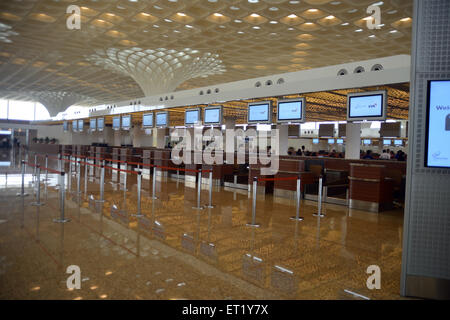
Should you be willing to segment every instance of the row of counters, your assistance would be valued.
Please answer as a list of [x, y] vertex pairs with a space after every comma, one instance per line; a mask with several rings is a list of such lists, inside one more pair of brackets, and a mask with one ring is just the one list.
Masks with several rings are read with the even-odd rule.
[[[405, 188], [406, 163], [394, 161], [356, 160], [295, 156], [279, 156], [279, 169], [275, 174], [261, 176], [261, 167], [270, 167], [259, 164], [248, 164], [248, 154], [246, 158], [246, 164], [238, 164], [236, 155], [228, 155], [223, 159], [234, 159], [234, 163], [225, 160], [223, 164], [193, 164], [175, 163], [172, 159], [172, 149], [117, 147], [102, 147], [79, 145], [50, 145], [34, 144], [30, 146], [29, 151], [44, 154], [70, 154], [74, 156], [84, 156], [101, 159], [108, 159], [127, 162], [128, 168], [132, 170], [138, 167], [139, 163], [155, 165], [163, 168], [157, 170], [157, 175], [174, 176], [190, 181], [195, 182], [198, 174], [194, 171], [184, 171], [179, 169], [205, 170], [202, 174], [202, 182], [209, 183], [209, 170], [211, 170], [213, 183], [228, 188], [237, 188], [251, 191], [251, 187], [254, 177], [261, 178], [270, 178], [269, 181], [258, 181], [258, 192], [275, 196], [291, 198], [295, 196], [297, 185], [297, 180], [276, 179], [283, 178], [300, 177], [302, 197], [311, 200], [317, 200], [319, 178], [323, 177], [323, 201], [337, 204], [348, 205], [349, 207], [374, 212], [378, 212], [392, 208], [394, 202], [404, 202]], [[195, 155], [191, 153], [191, 159], [194, 163]]]

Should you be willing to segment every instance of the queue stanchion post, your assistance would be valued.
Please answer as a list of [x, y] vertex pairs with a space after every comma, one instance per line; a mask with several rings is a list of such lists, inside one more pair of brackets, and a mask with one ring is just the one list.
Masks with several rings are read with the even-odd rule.
[[137, 177], [137, 213], [132, 215], [133, 216], [139, 218], [144, 217], [144, 216], [141, 212], [141, 195], [142, 181], [142, 177], [141, 172], [138, 172]]
[[46, 154], [45, 157], [45, 171], [46, 169], [45, 177], [44, 181], [48, 181], [48, 154]]
[[60, 175], [60, 217], [56, 219], [54, 219], [54, 222], [59, 223], [66, 223], [70, 221], [70, 219], [66, 218], [65, 217], [65, 172], [61, 172]]
[[212, 203], [212, 194], [213, 184], [212, 180], [213, 172], [211, 169], [209, 172], [209, 201], [207, 206], [205, 207], [209, 208], [213, 208], [215, 207]]
[[71, 188], [72, 172], [72, 166], [71, 157], [69, 154], [68, 159], [69, 166], [68, 183], [68, 191], [69, 193], [71, 192]]
[[193, 207], [193, 209], [198, 210], [203, 210], [203, 208], [201, 205], [201, 193], [202, 175], [202, 171], [201, 167], [198, 171], [197, 186], [197, 203], [196, 207]]
[[152, 194], [152, 198], [153, 200], [157, 200], [159, 198], [156, 195], [156, 180], [157, 168], [155, 165], [153, 168], [153, 179]]
[[77, 169], [77, 197], [80, 197], [81, 193], [81, 161], [77, 161], [78, 168]]
[[36, 189], [37, 187], [36, 196], [36, 202], [31, 203], [32, 206], [41, 206], [45, 205], [45, 203], [41, 203], [40, 198], [40, 177], [41, 169], [39, 165], [37, 166], [36, 167], [36, 182], [37, 184]]
[[100, 174], [100, 199], [95, 201], [98, 203], [100, 203], [101, 208], [100, 213], [103, 214], [103, 203], [105, 202], [104, 199], [104, 187], [105, 171], [104, 162], [102, 162]]
[[321, 218], [325, 217], [324, 213], [323, 215], [322, 212], [322, 200], [323, 178], [321, 175], [319, 178], [319, 182], [318, 199], [318, 212], [312, 215]]
[[296, 221], [303, 221], [305, 217], [301, 217], [300, 214], [300, 206], [301, 188], [301, 181], [300, 177], [298, 177], [296, 183], [297, 181], [296, 192], [296, 215], [295, 217], [291, 217], [290, 219]]
[[[124, 184], [124, 190], [126, 193], [127, 187], [127, 174], [128, 176], [127, 172], [125, 172], [123, 186]], [[126, 161], [125, 163], [125, 166], [126, 170], [128, 169], [128, 165]], [[119, 174], [120, 176], [120, 171]]]
[[88, 166], [87, 161], [88, 161], [86, 157], [84, 160], [84, 169], [85, 167], [84, 174], [84, 195], [86, 199], [87, 193], [88, 176]]
[[34, 156], [34, 165], [33, 176], [36, 177], [37, 169], [37, 164], [38, 166], [37, 161], [37, 154], [35, 151]]
[[17, 196], [23, 197], [28, 196], [28, 193], [25, 193], [25, 173], [26, 167], [25, 162], [23, 159], [21, 162], [22, 169], [21, 167], [21, 192], [16, 194], [18, 195]]
[[255, 177], [253, 179], [253, 190], [252, 209], [252, 220], [251, 222], [246, 224], [247, 226], [256, 228], [260, 227], [260, 223], [256, 223], [256, 207], [257, 189], [258, 179], [259, 178]]

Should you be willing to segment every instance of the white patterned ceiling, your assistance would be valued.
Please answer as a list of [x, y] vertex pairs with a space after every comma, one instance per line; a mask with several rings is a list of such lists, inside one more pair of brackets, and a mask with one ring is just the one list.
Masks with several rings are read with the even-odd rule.
[[[132, 50], [139, 52], [164, 50], [176, 52], [194, 52], [199, 57], [210, 54], [219, 64], [214, 65], [214, 73], [206, 67], [203, 73], [191, 68], [189, 72], [196, 76], [172, 76], [178, 80], [163, 88], [182, 90], [280, 73], [400, 54], [409, 54], [411, 44], [412, 0], [391, 0], [381, 1], [381, 30], [371, 30], [366, 27], [367, 9], [375, 0], [304, 0], [300, 1], [278, 0], [147, 0], [86, 0], [82, 1], [66, 0], [1, 0], [0, 8], [0, 92], [8, 92], [7, 98], [31, 99], [25, 92], [69, 92], [87, 97], [98, 103], [109, 103], [142, 97], [157, 89], [157, 83], [144, 85], [150, 79], [155, 79], [155, 75], [141, 75], [139, 79], [131, 74], [117, 73], [118, 67], [112, 68], [110, 64], [115, 59], [110, 59], [108, 68], [104, 68], [105, 63], [95, 64], [93, 55], [106, 57], [108, 52], [126, 52]], [[68, 30], [66, 26], [67, 8], [71, 3], [81, 7], [81, 30]]]

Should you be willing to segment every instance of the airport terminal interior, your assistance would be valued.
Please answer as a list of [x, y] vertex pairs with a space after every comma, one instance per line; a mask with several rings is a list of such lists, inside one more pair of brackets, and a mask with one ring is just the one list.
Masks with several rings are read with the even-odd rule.
[[366, 300], [443, 299], [450, 298], [450, 159], [450, 46], [450, 2], [442, 0], [387, 0], [383, 1], [327, 0], [117, 0], [105, 1], [9, 0], [0, 2], [0, 299], [127, 300]]

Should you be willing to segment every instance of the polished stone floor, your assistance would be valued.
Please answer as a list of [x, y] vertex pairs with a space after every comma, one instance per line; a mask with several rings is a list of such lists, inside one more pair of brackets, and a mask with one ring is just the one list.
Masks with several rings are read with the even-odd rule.
[[[257, 196], [256, 220], [262, 226], [256, 229], [245, 225], [251, 221], [251, 198], [247, 191], [214, 186], [212, 197], [215, 208], [199, 210], [193, 209], [196, 204], [196, 186], [172, 178], [158, 177], [156, 185], [156, 200], [152, 200], [152, 180], [143, 179], [141, 207], [142, 219], [131, 216], [137, 213], [137, 179], [135, 174], [127, 174], [127, 192], [123, 188], [124, 175], [106, 169], [104, 202], [100, 202], [100, 173], [98, 168], [88, 169], [88, 179], [84, 181], [84, 167], [81, 168], [80, 193], [77, 197], [77, 175], [66, 181], [65, 217], [71, 222], [62, 224], [52, 221], [60, 215], [58, 175], [50, 174], [47, 182], [42, 172], [40, 185], [42, 206], [33, 206], [37, 184], [29, 166], [25, 178], [25, 190], [30, 196], [17, 197], [21, 184], [20, 168], [14, 158], [12, 163], [2, 160], [0, 170], [0, 299], [362, 299], [399, 299], [402, 244], [403, 210], [397, 210], [376, 214], [355, 210], [339, 205], [324, 204], [323, 210], [327, 217], [321, 219], [313, 216], [317, 209], [317, 202], [301, 200], [301, 214], [305, 219], [300, 222], [289, 220], [295, 213], [295, 201], [264, 195]], [[369, 276], [366, 271], [372, 264], [381, 268], [381, 290], [368, 290], [366, 283]], [[72, 265], [80, 266], [81, 274], [81, 289], [67, 289], [66, 279], [70, 276], [65, 270]], [[208, 186], [204, 185], [201, 192], [202, 206], [208, 203]], [[57, 163], [50, 160], [49, 167], [56, 169]], [[110, 210], [114, 204], [118, 210]]]

